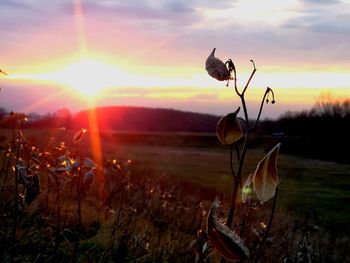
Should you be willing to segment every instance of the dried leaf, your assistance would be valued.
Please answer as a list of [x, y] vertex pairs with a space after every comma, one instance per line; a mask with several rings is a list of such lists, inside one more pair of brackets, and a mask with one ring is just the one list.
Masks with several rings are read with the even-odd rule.
[[229, 71], [223, 62], [219, 59], [215, 57], [215, 52], [216, 48], [215, 47], [209, 56], [206, 61], [206, 69], [209, 75], [214, 78], [220, 81], [229, 80], [230, 78], [230, 73]]
[[243, 134], [242, 128], [239, 120], [237, 117], [238, 111], [239, 113], [240, 108], [238, 108], [235, 112], [227, 114], [227, 115], [222, 117], [219, 121], [217, 125], [216, 130], [217, 136], [222, 144], [227, 145], [231, 144], [237, 141], [242, 138]]
[[220, 206], [220, 202], [217, 197], [214, 201], [210, 211], [207, 218], [207, 233], [209, 240], [213, 246], [216, 251], [222, 256], [229, 260], [241, 260], [249, 258], [249, 250], [245, 246], [242, 239], [233, 231], [226, 226], [219, 222], [218, 221], [216, 215], [216, 209]]
[[250, 174], [246, 180], [243, 186], [242, 191], [242, 203], [246, 203], [245, 202], [252, 197], [253, 191], [253, 183], [252, 178], [253, 180], [253, 174]]
[[279, 149], [281, 144], [279, 143], [259, 162], [256, 169], [254, 173], [253, 182], [254, 186], [254, 190], [261, 204], [267, 201], [275, 195], [276, 188], [279, 183], [279, 179], [277, 174], [277, 170], [276, 163]]
[[78, 143], [82, 140], [84, 133], [88, 132], [87, 131], [86, 129], [79, 129], [81, 130], [77, 132], [73, 137], [73, 143], [77, 144]]

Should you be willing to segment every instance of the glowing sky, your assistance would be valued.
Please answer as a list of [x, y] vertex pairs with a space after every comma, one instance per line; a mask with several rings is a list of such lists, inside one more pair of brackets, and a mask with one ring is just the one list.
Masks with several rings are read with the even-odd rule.
[[66, 107], [75, 111], [87, 107], [93, 98], [95, 105], [128, 105], [171, 108], [217, 114], [227, 113], [240, 105], [233, 89], [225, 88], [225, 82], [219, 82], [211, 78], [204, 69], [205, 60], [213, 48], [217, 47], [217, 56], [225, 61], [232, 57], [238, 71], [238, 83], [243, 86], [252, 69], [249, 59], [254, 59], [258, 70], [246, 94], [252, 117], [257, 112], [257, 103], [267, 86], [274, 89], [278, 103], [267, 107], [263, 116], [276, 117], [288, 110], [298, 110], [310, 108], [321, 93], [330, 92], [337, 98], [350, 98], [350, 1], [326, 0], [267, 0], [263, 1], [251, 0], [166, 0], [119, 1], [65, 0], [56, 1], [32, 0], [0, 0], [0, 68], [10, 75], [0, 75], [0, 106], [9, 110], [45, 113]]

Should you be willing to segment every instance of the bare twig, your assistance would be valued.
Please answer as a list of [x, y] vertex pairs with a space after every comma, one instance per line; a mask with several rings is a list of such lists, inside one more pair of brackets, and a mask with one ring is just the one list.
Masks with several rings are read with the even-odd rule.
[[255, 64], [253, 60], [249, 60], [252, 62], [254, 70], [253, 68], [253, 70], [248, 80], [244, 89], [242, 93], [242, 95], [244, 95], [250, 83], [250, 82], [256, 71], [256, 69]]
[[233, 148], [235, 144], [234, 143], [230, 145], [230, 165], [231, 173], [234, 179], [236, 179], [236, 176], [233, 165]]
[[232, 224], [232, 221], [235, 213], [236, 207], [236, 203], [238, 191], [239, 186], [241, 186], [241, 179], [243, 166], [246, 153], [247, 149], [247, 141], [248, 135], [246, 132], [244, 138], [244, 143], [242, 151], [241, 156], [239, 163], [238, 170], [236, 175], [234, 178], [234, 188], [232, 196], [230, 208], [226, 223], [229, 228], [231, 228]]
[[266, 96], [268, 95], [270, 91], [273, 91], [268, 87], [267, 87], [261, 102], [259, 112], [256, 120], [253, 126], [250, 130], [251, 131], [255, 130], [256, 127], [259, 122], [260, 118], [263, 108], [263, 107], [265, 103]]

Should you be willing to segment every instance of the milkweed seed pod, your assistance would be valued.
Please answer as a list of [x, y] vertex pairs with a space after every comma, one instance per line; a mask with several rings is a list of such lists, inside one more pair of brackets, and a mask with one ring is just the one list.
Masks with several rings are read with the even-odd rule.
[[79, 129], [81, 130], [77, 132], [73, 137], [73, 143], [77, 144], [78, 143], [82, 140], [84, 133], [88, 132], [87, 131], [86, 129]]
[[279, 143], [270, 151], [267, 154], [258, 164], [256, 169], [254, 173], [253, 180], [254, 189], [255, 193], [261, 204], [267, 201], [274, 196], [277, 187], [279, 183], [279, 179], [277, 173], [277, 169], [276, 165], [279, 149], [281, 144]]
[[236, 233], [231, 230], [225, 225], [219, 222], [216, 216], [216, 209], [220, 206], [220, 202], [218, 198], [216, 198], [213, 203], [211, 208], [208, 214], [207, 221], [207, 233], [209, 240], [213, 246], [215, 250], [222, 256], [229, 260], [241, 260], [249, 258], [249, 252], [248, 248], [244, 245], [243, 241]]
[[215, 52], [216, 48], [215, 47], [209, 56], [206, 61], [206, 65], [205, 66], [207, 71], [210, 76], [220, 81], [230, 80], [230, 73], [225, 64], [219, 59], [215, 57]]
[[233, 143], [237, 141], [242, 138], [243, 134], [242, 128], [240, 122], [240, 121], [237, 117], [238, 111], [239, 113], [240, 108], [238, 108], [235, 112], [227, 114], [227, 115], [222, 117], [219, 121], [217, 125], [216, 130], [217, 136], [221, 143], [225, 145], [228, 145]]

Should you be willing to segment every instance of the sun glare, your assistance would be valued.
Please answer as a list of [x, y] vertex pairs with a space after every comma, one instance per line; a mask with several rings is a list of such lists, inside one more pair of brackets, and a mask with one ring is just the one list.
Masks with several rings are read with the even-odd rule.
[[80, 95], [87, 97], [93, 97], [101, 95], [105, 89], [117, 85], [120, 80], [124, 78], [123, 73], [113, 66], [89, 59], [83, 59], [67, 66], [60, 71], [55, 73], [52, 73], [50, 78], [55, 81], [67, 86]]

